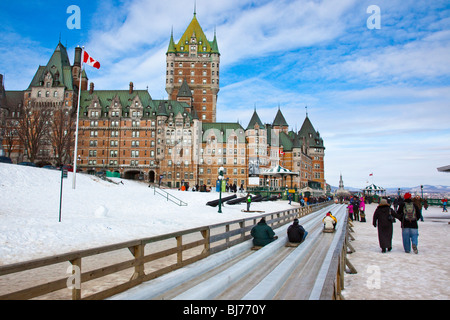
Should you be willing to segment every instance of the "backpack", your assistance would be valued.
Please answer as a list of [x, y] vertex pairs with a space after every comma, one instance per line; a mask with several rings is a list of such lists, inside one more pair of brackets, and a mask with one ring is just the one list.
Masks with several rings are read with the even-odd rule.
[[404, 219], [405, 219], [410, 222], [415, 221], [417, 220], [415, 211], [414, 204], [411, 202], [405, 202], [404, 209], [403, 207]]

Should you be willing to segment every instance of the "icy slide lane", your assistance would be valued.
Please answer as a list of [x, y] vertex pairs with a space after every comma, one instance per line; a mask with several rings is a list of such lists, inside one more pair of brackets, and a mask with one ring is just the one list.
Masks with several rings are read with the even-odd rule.
[[[344, 220], [345, 207], [341, 205], [331, 205], [300, 219], [300, 223], [309, 233], [304, 242], [296, 248], [285, 247], [287, 240], [286, 231], [289, 224], [274, 230], [279, 238], [270, 244], [257, 251], [250, 250], [252, 244], [251, 240], [219, 253], [215, 254], [192, 265], [157, 279], [153, 280], [114, 297], [111, 299], [172, 299], [176, 300], [245, 299], [259, 300], [264, 299], [290, 299], [290, 297], [279, 293], [292, 291], [286, 283], [294, 284], [292, 276], [297, 274], [303, 282], [302, 286], [303, 298], [308, 299], [316, 281], [317, 274], [322, 267], [334, 234], [322, 234], [322, 219], [329, 210], [337, 217], [339, 222]], [[308, 269], [315, 269], [312, 274]], [[299, 295], [291, 295], [293, 299]], [[298, 291], [298, 285], [294, 293]]]

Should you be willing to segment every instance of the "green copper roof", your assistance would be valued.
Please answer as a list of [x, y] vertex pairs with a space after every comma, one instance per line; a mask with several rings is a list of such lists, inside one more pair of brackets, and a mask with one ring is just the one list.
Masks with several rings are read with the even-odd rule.
[[184, 79], [177, 95], [177, 97], [192, 97], [192, 93], [190, 88], [186, 80], [187, 79]]
[[89, 107], [93, 101], [93, 100], [97, 100], [99, 105], [102, 109], [102, 117], [105, 112], [109, 112], [110, 108], [114, 102], [118, 102], [118, 106], [121, 107], [123, 112], [127, 111], [126, 109], [130, 107], [133, 100], [134, 100], [137, 95], [144, 109], [151, 106], [152, 99], [148, 91], [144, 90], [134, 90], [130, 95], [129, 90], [95, 90], [92, 94], [88, 91], [82, 91], [80, 101], [80, 115], [87, 111], [87, 107]]
[[54, 52], [51, 57], [46, 66], [39, 66], [39, 67], [34, 77], [27, 90], [29, 90], [33, 87], [42, 86], [45, 80], [45, 76], [49, 71], [52, 76], [53, 80], [52, 87], [61, 86], [65, 86], [69, 90], [73, 90], [73, 83], [72, 70], [66, 48], [59, 42]]
[[175, 53], [176, 51], [175, 45], [173, 37], [173, 29], [172, 29], [169, 45], [169, 47], [167, 53]]
[[293, 145], [293, 143], [290, 138], [285, 132], [281, 131], [280, 133], [279, 131], [279, 142], [280, 146], [283, 146], [283, 151], [292, 151]]
[[287, 126], [288, 128], [288, 125], [280, 109], [278, 109], [278, 111], [274, 120], [273, 124], [274, 128], [276, 126]]
[[246, 130], [254, 128], [257, 123], [260, 129], [264, 128], [264, 126], [257, 113], [255, 109], [254, 112], [250, 121], [248, 125]]
[[227, 143], [228, 138], [231, 134], [235, 133], [237, 135], [239, 143], [245, 143], [245, 132], [243, 127], [238, 123], [202, 123], [203, 137], [203, 142], [206, 142], [207, 135], [206, 134], [209, 130], [213, 130], [217, 138], [217, 142], [222, 143]]
[[194, 12], [194, 16], [186, 30], [178, 42], [179, 43], [175, 43], [173, 39], [173, 31], [172, 31], [168, 49], [167, 53], [184, 52], [189, 52], [189, 44], [191, 44], [191, 37], [196, 37], [197, 52], [202, 53], [202, 52], [211, 53], [219, 53], [216, 36], [215, 33], [213, 41], [209, 41], [203, 31], [196, 17], [196, 15]]
[[99, 107], [101, 108], [101, 113], [100, 117], [106, 117], [106, 113], [111, 111], [116, 101], [121, 111], [120, 117], [124, 117], [126, 112], [130, 112], [130, 108], [137, 97], [141, 104], [142, 108], [142, 118], [150, 118], [154, 119], [158, 116], [165, 116], [169, 117], [172, 113], [175, 116], [186, 113], [189, 120], [195, 119], [195, 115], [189, 113], [186, 109], [190, 107], [187, 103], [170, 100], [153, 100], [147, 90], [135, 90], [130, 94], [129, 90], [95, 90], [92, 94], [88, 91], [82, 91], [80, 103], [80, 116], [84, 117], [88, 107], [92, 105], [93, 102], [97, 102]]
[[302, 126], [298, 134], [301, 139], [304, 137], [306, 138], [306, 145], [311, 147], [324, 148], [323, 141], [323, 140], [320, 136], [319, 132], [316, 131], [313, 126], [307, 115]]

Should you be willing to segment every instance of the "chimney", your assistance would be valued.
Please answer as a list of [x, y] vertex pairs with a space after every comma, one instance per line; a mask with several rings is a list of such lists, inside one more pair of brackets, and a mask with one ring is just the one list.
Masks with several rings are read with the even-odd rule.
[[303, 141], [303, 153], [306, 154], [307, 154], [306, 141], [306, 137], [304, 136], [302, 137]]
[[94, 83], [92, 82], [90, 83], [90, 87], [89, 94], [91, 94], [92, 95], [94, 91]]
[[78, 45], [75, 49], [74, 66], [82, 67], [81, 66], [81, 60], [82, 48], [79, 46]]
[[129, 87], [129, 94], [132, 94], [133, 92], [133, 85], [134, 87], [133, 82], [130, 82]]

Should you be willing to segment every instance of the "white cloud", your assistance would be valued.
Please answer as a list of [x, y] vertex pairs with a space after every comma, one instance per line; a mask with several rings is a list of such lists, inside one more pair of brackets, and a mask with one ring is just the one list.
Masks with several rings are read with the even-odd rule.
[[447, 77], [450, 72], [450, 45], [449, 38], [450, 32], [447, 31], [434, 33], [425, 38], [410, 42], [403, 45], [394, 45], [381, 48], [374, 48], [370, 50], [359, 50], [346, 57], [342, 57], [344, 61], [337, 61], [332, 65], [326, 66], [328, 72], [320, 72], [327, 75], [329, 79], [343, 79], [351, 81], [365, 81], [369, 83], [386, 81], [396, 83], [413, 80], [418, 81], [424, 81], [433, 80], [438, 77]]
[[50, 57], [53, 51], [43, 47], [37, 42], [13, 32], [4, 32], [0, 34], [0, 43], [3, 43], [0, 47], [0, 73], [4, 75], [5, 89], [8, 90], [25, 90], [31, 82], [39, 66], [46, 63]]

